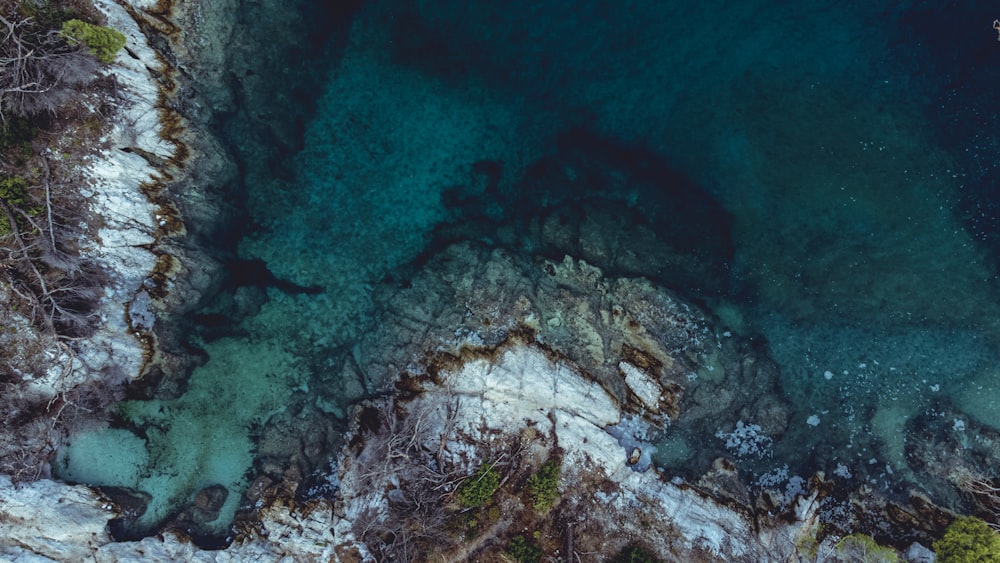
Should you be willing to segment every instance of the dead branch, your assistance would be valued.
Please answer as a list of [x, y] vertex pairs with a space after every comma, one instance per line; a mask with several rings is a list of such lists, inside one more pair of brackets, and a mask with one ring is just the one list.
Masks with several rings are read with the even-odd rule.
[[990, 478], [983, 474], [966, 469], [958, 470], [957, 483], [959, 489], [969, 494], [978, 506], [985, 521], [993, 528], [1000, 531], [1000, 487], [997, 483], [997, 479]]
[[[14, 290], [21, 296], [27, 298], [34, 310], [39, 311], [45, 332], [59, 337], [77, 334], [88, 327], [93, 315], [85, 310], [74, 310], [70, 304], [91, 302], [99, 298], [93, 288], [82, 285], [74, 285], [70, 279], [60, 287], [52, 287], [32, 260], [31, 246], [25, 241], [20, 231], [14, 211], [10, 205], [0, 199], [0, 209], [11, 227], [11, 232], [16, 246], [9, 254], [11, 259], [22, 265], [23, 269], [29, 273], [36, 288], [28, 284], [21, 284], [20, 290]], [[12, 280], [11, 287], [18, 287]], [[9, 267], [6, 271], [10, 273]]]
[[48, 223], [51, 248], [55, 252], [57, 247], [55, 238], [52, 205], [51, 199], [50, 180], [51, 172], [47, 157], [43, 156], [40, 160], [44, 171], [43, 184], [45, 195], [45, 204]]
[[457, 398], [442, 404], [416, 401], [408, 405], [409, 410], [404, 412], [391, 401], [380, 409], [380, 426], [375, 435], [367, 438], [364, 450], [358, 457], [372, 461], [370, 468], [361, 475], [365, 490], [385, 492], [382, 501], [385, 510], [371, 510], [355, 522], [355, 532], [382, 561], [411, 561], [427, 551], [429, 546], [450, 544], [449, 518], [455, 513], [449, 506], [459, 483], [467, 477], [467, 469], [449, 461], [443, 453], [447, 443], [453, 439], [458, 417]]
[[56, 30], [40, 30], [31, 17], [11, 20], [0, 14], [0, 101], [0, 120], [6, 122], [7, 114], [26, 116], [45, 112], [53, 113], [74, 95], [77, 88], [88, 83], [94, 78], [99, 67], [99, 61], [80, 46], [72, 45]]
[[[7, 221], [11, 228], [11, 231], [20, 252], [19, 258], [21, 263], [25, 264], [34, 275], [39, 284], [43, 295], [49, 292], [44, 278], [31, 260], [27, 247], [17, 227], [17, 222], [13, 212], [6, 202], [0, 200], [0, 209], [4, 214]], [[51, 334], [56, 334], [55, 326], [50, 315], [43, 315], [43, 322], [47, 331]], [[32, 292], [32, 300], [35, 305], [42, 306], [42, 299]]]

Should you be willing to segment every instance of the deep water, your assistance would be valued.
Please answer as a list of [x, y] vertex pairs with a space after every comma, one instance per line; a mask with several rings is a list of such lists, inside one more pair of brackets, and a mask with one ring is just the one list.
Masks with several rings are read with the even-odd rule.
[[[772, 453], [746, 467], [757, 474], [832, 472], [841, 464], [857, 479], [891, 492], [914, 478], [905, 460], [904, 437], [909, 419], [954, 408], [980, 424], [1000, 429], [1000, 325], [996, 271], [1000, 248], [1000, 198], [996, 192], [1000, 42], [991, 26], [1000, 9], [986, 2], [702, 1], [487, 1], [375, 1], [332, 15], [308, 54], [293, 50], [301, 74], [268, 86], [274, 97], [246, 96], [237, 116], [220, 117], [220, 128], [242, 165], [246, 216], [230, 250], [237, 275], [198, 319], [196, 343], [210, 359], [193, 373], [185, 396], [126, 403], [122, 422], [143, 428], [144, 436], [116, 428], [69, 448], [66, 479], [141, 489], [155, 498], [147, 524], [161, 523], [206, 486], [222, 482], [231, 494], [219, 519], [191, 526], [208, 535], [223, 536], [252, 475], [265, 467], [259, 429], [272, 415], [293, 411], [297, 401], [321, 400], [333, 418], [369, 390], [349, 390], [328, 363], [371, 323], [372, 287], [447, 242], [472, 237], [528, 253], [558, 255], [575, 249], [550, 248], [518, 235], [534, 217], [555, 213], [577, 221], [591, 205], [616, 206], [631, 224], [646, 223], [681, 261], [607, 272], [616, 275], [645, 275], [712, 311], [724, 329], [764, 345], [781, 369], [780, 393], [792, 406], [788, 431], [774, 440]], [[702, 471], [689, 446], [715, 437], [666, 436], [658, 462], [681, 474]], [[118, 455], [115, 472], [98, 472], [80, 451]]]

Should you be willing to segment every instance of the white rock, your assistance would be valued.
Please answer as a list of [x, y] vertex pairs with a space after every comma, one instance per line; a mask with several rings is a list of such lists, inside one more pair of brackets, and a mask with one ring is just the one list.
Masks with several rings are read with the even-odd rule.
[[86, 487], [73, 487], [52, 481], [45, 480], [14, 485], [7, 476], [0, 475], [0, 560], [73, 561], [82, 561], [90, 559], [91, 553], [110, 540], [105, 525], [114, 514], [102, 508], [103, 502], [99, 496]]
[[[600, 516], [619, 533], [661, 538], [672, 545], [680, 544], [725, 558], [786, 557], [795, 552], [794, 539], [800, 532], [801, 522], [755, 531], [755, 526], [741, 512], [707, 499], [678, 483], [666, 481], [655, 471], [639, 473], [629, 468], [627, 453], [604, 428], [621, 420], [622, 413], [618, 404], [604, 389], [569, 367], [552, 361], [541, 351], [526, 345], [505, 350], [494, 362], [483, 359], [470, 360], [451, 372], [441, 374], [441, 387], [432, 387], [408, 406], [412, 411], [433, 402], [447, 403], [449, 396], [460, 396], [457, 432], [469, 436], [487, 436], [495, 433], [516, 434], [529, 424], [542, 436], [553, 435], [563, 453], [563, 466], [569, 480], [565, 487], [579, 495], [586, 494], [581, 480], [603, 475], [619, 486], [618, 494], [602, 494]], [[347, 496], [357, 495], [355, 509], [379, 504], [372, 494], [345, 488], [341, 490]], [[645, 520], [664, 524], [663, 535], [639, 528], [642, 514], [649, 515]], [[800, 510], [803, 519], [812, 521], [814, 506], [808, 505]], [[347, 526], [343, 526], [339, 539], [348, 537]]]
[[619, 363], [619, 368], [624, 375], [626, 384], [633, 393], [638, 397], [645, 407], [654, 412], [658, 412], [659, 408], [659, 402], [662, 392], [661, 386], [650, 376], [635, 366], [627, 362], [623, 361]]
[[154, 52], [136, 23], [115, 0], [96, 0], [95, 5], [108, 18], [108, 24], [126, 35], [126, 50], [121, 50], [107, 71], [118, 79], [122, 101], [114, 118], [108, 140], [111, 147], [90, 160], [84, 172], [92, 194], [88, 199], [91, 211], [102, 218], [97, 238], [85, 238], [80, 241], [80, 251], [83, 257], [101, 265], [109, 280], [97, 311], [102, 320], [96, 333], [90, 338], [77, 343], [80, 359], [70, 378], [49, 378], [39, 384], [61, 391], [83, 382], [93, 373], [111, 366], [129, 376], [138, 375], [143, 359], [143, 346], [129, 329], [123, 308], [133, 297], [156, 264], [156, 256], [148, 250], [158, 226], [156, 218], [157, 208], [142, 191], [143, 184], [151, 184], [159, 180], [160, 173], [134, 149], [168, 160], [177, 148], [162, 137], [158, 104], [160, 87], [149, 70], [162, 68]]
[[904, 555], [906, 561], [913, 563], [934, 563], [936, 556], [932, 550], [919, 543], [915, 542], [909, 546]]

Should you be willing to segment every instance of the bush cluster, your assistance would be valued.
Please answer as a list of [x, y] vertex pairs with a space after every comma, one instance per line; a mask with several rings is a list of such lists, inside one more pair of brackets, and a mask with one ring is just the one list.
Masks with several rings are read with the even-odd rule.
[[124, 35], [118, 31], [108, 27], [93, 25], [77, 19], [72, 19], [63, 23], [61, 32], [73, 44], [83, 44], [102, 62], [106, 64], [111, 63], [118, 52], [124, 47], [126, 39]]
[[509, 556], [519, 563], [537, 563], [541, 558], [542, 554], [541, 549], [521, 535], [517, 535], [511, 539], [506, 551]]
[[558, 489], [560, 481], [559, 477], [561, 469], [561, 462], [558, 460], [549, 460], [534, 474], [528, 479], [528, 487], [533, 503], [534, 508], [539, 512], [543, 513], [551, 509], [555, 502], [559, 497], [559, 493]]
[[457, 497], [461, 505], [466, 508], [481, 507], [491, 500], [500, 483], [500, 474], [492, 463], [483, 463], [475, 474], [462, 482], [457, 491]]
[[[29, 202], [29, 198], [27, 190], [28, 185], [24, 178], [17, 176], [0, 178], [0, 201], [6, 206], [10, 206], [17, 207]], [[4, 237], [13, 233], [13, 227], [11, 224], [6, 212], [0, 213], [0, 237]], [[28, 213], [34, 216], [33, 210], [29, 210]], [[15, 222], [17, 218], [15, 214]]]
[[872, 537], [860, 533], [846, 536], [839, 541], [836, 547], [838, 555], [846, 561], [857, 561], [865, 563], [897, 563], [899, 558], [896, 552], [891, 548], [879, 545]]
[[975, 517], [957, 517], [948, 527], [943, 537], [933, 544], [933, 548], [938, 557], [939, 563], [1000, 563], [1000, 534], [994, 530], [983, 520]]
[[24, 178], [17, 176], [0, 178], [0, 199], [9, 205], [20, 205], [28, 202], [27, 183]]

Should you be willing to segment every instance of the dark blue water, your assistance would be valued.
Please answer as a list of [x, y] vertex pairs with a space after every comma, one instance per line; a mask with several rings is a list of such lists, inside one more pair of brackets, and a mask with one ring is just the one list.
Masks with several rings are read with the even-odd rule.
[[[692, 258], [683, 266], [607, 272], [616, 275], [646, 275], [707, 308], [726, 330], [764, 345], [781, 369], [780, 387], [772, 391], [792, 405], [787, 430], [751, 469], [758, 474], [784, 470], [803, 475], [844, 465], [854, 478], [888, 489], [919, 478], [906, 464], [905, 442], [908, 420], [952, 408], [980, 424], [1000, 428], [996, 399], [1000, 383], [996, 270], [1000, 247], [1000, 210], [996, 179], [1000, 44], [991, 24], [1000, 11], [986, 2], [780, 2], [776, 1], [476, 2], [373, 2], [344, 15], [315, 62], [316, 73], [298, 80], [309, 109], [281, 125], [298, 131], [297, 141], [276, 152], [265, 136], [253, 141], [273, 166], [255, 168], [244, 146], [247, 231], [237, 233], [239, 259], [258, 262], [285, 285], [229, 288], [212, 307], [230, 323], [199, 343], [211, 359], [193, 373], [188, 393], [176, 399], [126, 404], [126, 419], [138, 424], [171, 420], [170, 431], [146, 434], [148, 454], [127, 454], [124, 474], [97, 474], [83, 461], [68, 473], [75, 480], [135, 487], [152, 493], [159, 507], [148, 522], [158, 521], [202, 487], [223, 482], [232, 493], [225, 514], [207, 528], [224, 531], [255, 462], [257, 429], [295, 397], [325, 389], [324, 404], [333, 417], [361, 393], [317, 377], [329, 352], [350, 345], [370, 323], [372, 286], [435, 245], [466, 236], [492, 240], [500, 229], [523, 226], [531, 215], [599, 202], [623, 209], [651, 227], [671, 250]], [[700, 471], [693, 446], [712, 436], [666, 435], [659, 462], [677, 471]], [[552, 251], [521, 243], [523, 253]], [[235, 144], [244, 128], [227, 129]]]

